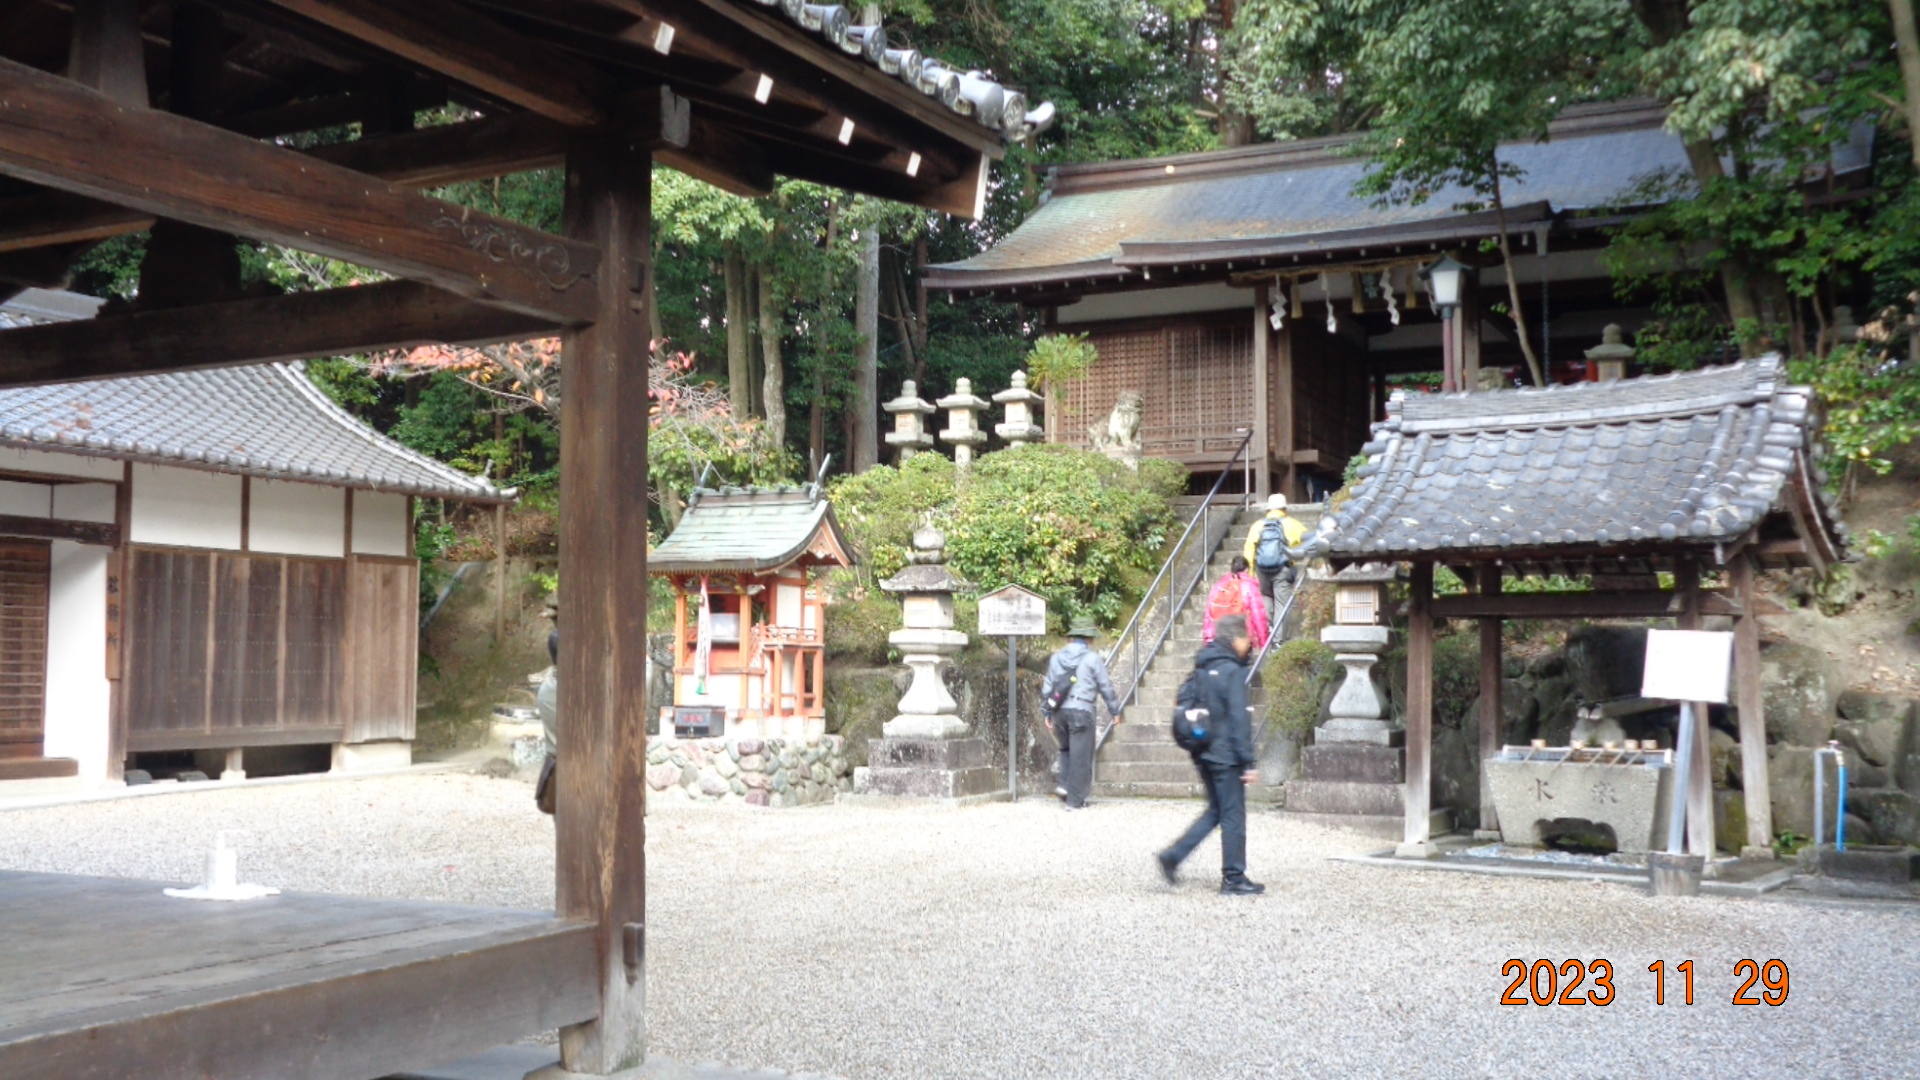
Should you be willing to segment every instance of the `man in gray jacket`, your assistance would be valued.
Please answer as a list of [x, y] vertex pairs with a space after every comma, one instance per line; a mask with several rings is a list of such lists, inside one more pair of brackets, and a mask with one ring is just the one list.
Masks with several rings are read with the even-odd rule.
[[1246, 877], [1246, 814], [1245, 787], [1258, 782], [1247, 687], [1246, 659], [1253, 644], [1244, 615], [1228, 615], [1215, 624], [1215, 639], [1195, 656], [1195, 670], [1200, 673], [1199, 700], [1208, 713], [1207, 725], [1214, 735], [1193, 759], [1207, 788], [1208, 808], [1173, 846], [1156, 856], [1163, 875], [1170, 884], [1176, 882], [1178, 867], [1216, 826], [1220, 829], [1223, 879], [1220, 892], [1230, 895], [1258, 895], [1266, 888]]
[[[1103, 659], [1089, 644], [1099, 633], [1090, 616], [1076, 616], [1068, 629], [1069, 643], [1050, 657], [1041, 700], [1049, 705], [1048, 726], [1061, 750], [1061, 782], [1066, 792], [1066, 809], [1073, 810], [1084, 808], [1091, 788], [1095, 733], [1096, 696], [1104, 699], [1118, 724], [1122, 710]], [[1056, 709], [1050, 706], [1055, 700], [1061, 702]]]

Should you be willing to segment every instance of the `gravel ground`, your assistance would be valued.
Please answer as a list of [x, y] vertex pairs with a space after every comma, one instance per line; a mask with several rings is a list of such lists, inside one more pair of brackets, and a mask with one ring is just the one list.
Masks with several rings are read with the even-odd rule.
[[[1381, 846], [1368, 838], [1255, 812], [1250, 829], [1250, 871], [1271, 889], [1259, 899], [1217, 896], [1217, 846], [1203, 846], [1177, 889], [1162, 884], [1150, 856], [1191, 819], [1192, 804], [1105, 803], [1075, 815], [1035, 801], [957, 811], [831, 807], [776, 811], [663, 806], [649, 819], [649, 1021], [655, 1052], [680, 1060], [836, 1074], [852, 1078], [1177, 1078], [1379, 1076], [1607, 1077], [1673, 1071], [1692, 1076], [1920, 1076], [1920, 1026], [1913, 1023], [1912, 987], [1920, 971], [1920, 905], [1650, 898], [1621, 885], [1407, 872], [1329, 861]], [[242, 878], [291, 889], [550, 908], [552, 831], [520, 781], [442, 774], [183, 795], [0, 813], [0, 867], [193, 880], [215, 828], [243, 828]], [[1612, 1006], [1500, 1006], [1503, 961], [1513, 958], [1610, 959], [1617, 993]], [[1731, 1006], [1734, 962], [1744, 957], [1785, 960], [1792, 974], [1785, 1006]], [[1696, 1005], [1679, 1004], [1678, 975], [1668, 974], [1668, 1005], [1654, 1005], [1649, 962], [1696, 960]]]

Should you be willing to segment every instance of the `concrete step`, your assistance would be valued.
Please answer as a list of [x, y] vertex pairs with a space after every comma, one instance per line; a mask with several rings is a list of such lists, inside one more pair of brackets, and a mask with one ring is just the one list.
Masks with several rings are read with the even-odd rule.
[[1188, 775], [1196, 777], [1190, 782], [1127, 781], [1123, 782], [1109, 782], [1103, 779], [1095, 782], [1093, 795], [1097, 798], [1130, 798], [1205, 799], [1205, 791], [1190, 767]]
[[1289, 810], [1311, 813], [1370, 816], [1389, 816], [1402, 814], [1404, 810], [1404, 785], [1295, 779], [1287, 783], [1287, 806]]
[[1151, 783], [1197, 783], [1197, 772], [1190, 759], [1174, 762], [1137, 762], [1101, 763], [1097, 773], [1101, 782], [1118, 784]]
[[[1139, 691], [1137, 697], [1137, 704], [1144, 707], [1150, 716], [1157, 712], [1164, 713], [1173, 707], [1178, 690], [1177, 684], [1152, 687], [1143, 686]], [[1249, 703], [1258, 706], [1266, 704], [1264, 688], [1257, 685], [1249, 688]], [[1161, 715], [1158, 720], [1163, 723], [1167, 720]], [[1182, 674], [1179, 681], [1184, 681], [1186, 674]]]

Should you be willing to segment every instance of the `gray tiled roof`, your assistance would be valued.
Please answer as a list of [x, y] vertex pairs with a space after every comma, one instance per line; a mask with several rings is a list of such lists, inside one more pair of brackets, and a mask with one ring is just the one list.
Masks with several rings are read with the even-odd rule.
[[804, 487], [787, 486], [772, 488], [729, 488], [697, 492], [676, 529], [647, 556], [649, 573], [763, 572], [783, 566], [802, 556], [820, 530], [827, 529], [840, 552], [849, 550], [828, 501]]
[[[0, 389], [0, 445], [86, 454], [117, 459], [193, 466], [267, 478], [319, 482], [354, 488], [460, 500], [502, 501], [513, 494], [411, 450], [371, 429], [333, 404], [294, 364], [270, 364]], [[0, 307], [0, 327], [32, 325], [58, 316], [30, 294]]]
[[[1268, 248], [1304, 251], [1368, 243], [1369, 230], [1391, 229], [1403, 239], [1466, 221], [1457, 204], [1483, 201], [1459, 186], [1436, 190], [1421, 204], [1385, 205], [1353, 191], [1370, 164], [1343, 151], [1348, 137], [1060, 169], [1058, 190], [993, 248], [965, 260], [930, 267], [930, 285], [959, 290], [1030, 278], [1084, 279], [1137, 276], [1143, 267], [1178, 261], [1253, 257]], [[1604, 207], [1624, 200], [1643, 180], [1660, 173], [1687, 173], [1688, 161], [1681, 139], [1662, 128], [1657, 108], [1581, 106], [1578, 120], [1556, 124], [1551, 141], [1506, 144], [1500, 158], [1522, 172], [1502, 192], [1510, 214], [1533, 203], [1548, 213]], [[1835, 149], [1835, 171], [1845, 174], [1868, 166], [1871, 150], [1869, 128]], [[1627, 118], [1619, 125], [1603, 124], [1610, 112]]]
[[[1302, 546], [1302, 554], [1341, 561], [1414, 558], [1519, 549], [1580, 554], [1673, 544], [1722, 545], [1744, 536], [1773, 511], [1785, 510], [1789, 478], [1810, 476], [1816, 424], [1809, 389], [1787, 384], [1777, 355], [1723, 367], [1616, 382], [1446, 395], [1396, 393], [1363, 453], [1370, 455], [1354, 493]], [[1825, 502], [1815, 501], [1815, 513], [1831, 547], [1844, 532]]]

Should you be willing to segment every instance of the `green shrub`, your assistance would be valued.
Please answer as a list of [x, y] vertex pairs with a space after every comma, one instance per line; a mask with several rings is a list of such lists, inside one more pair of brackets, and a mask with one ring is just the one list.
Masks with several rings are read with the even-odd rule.
[[829, 661], [857, 666], [881, 666], [890, 663], [888, 635], [901, 626], [901, 605], [889, 595], [875, 591], [857, 599], [843, 599], [830, 604], [826, 607], [825, 638], [826, 653]]
[[944, 530], [952, 568], [982, 592], [1015, 582], [1046, 596], [1058, 625], [1077, 612], [1088, 612], [1106, 626], [1116, 625], [1153, 573], [1176, 520], [1170, 499], [1185, 489], [1185, 470], [1169, 462], [1145, 461], [1137, 473], [1097, 453], [1058, 446], [1034, 446], [983, 455], [964, 475], [938, 454], [919, 454], [899, 468], [882, 466], [835, 483], [830, 490], [836, 512], [861, 560], [859, 571], [841, 584], [865, 592], [906, 565], [912, 533], [926, 522]]
[[1314, 638], [1302, 636], [1277, 646], [1262, 667], [1262, 682], [1267, 691], [1268, 703], [1266, 723], [1269, 732], [1305, 733], [1317, 723], [1325, 687], [1343, 671], [1334, 659], [1334, 651]]

